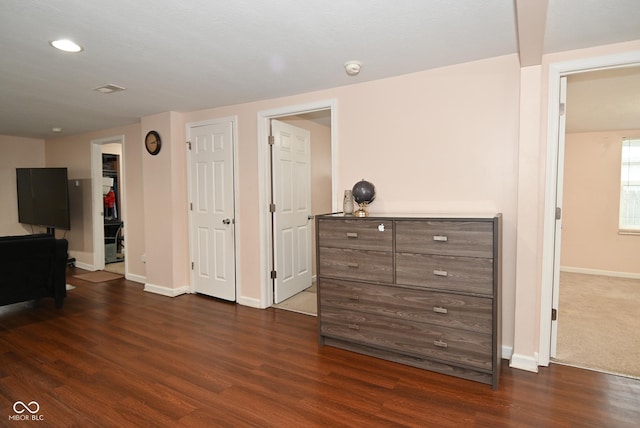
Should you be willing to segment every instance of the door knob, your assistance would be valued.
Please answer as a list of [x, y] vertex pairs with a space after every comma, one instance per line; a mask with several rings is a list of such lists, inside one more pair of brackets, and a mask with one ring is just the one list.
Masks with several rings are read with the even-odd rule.
[[314, 219], [315, 216], [313, 215], [308, 215], [308, 220], [310, 220]]
[[231, 220], [228, 218], [222, 220], [223, 224], [227, 225], [231, 223]]

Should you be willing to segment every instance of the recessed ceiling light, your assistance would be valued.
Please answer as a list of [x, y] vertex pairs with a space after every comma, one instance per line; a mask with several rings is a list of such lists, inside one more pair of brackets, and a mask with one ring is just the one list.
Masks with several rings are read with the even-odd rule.
[[54, 127], [53, 129], [52, 127], [52, 132], [56, 133], [60, 133], [62, 132], [62, 128], [58, 127]]
[[50, 42], [51, 46], [63, 51], [68, 52], [75, 53], [79, 52], [83, 50], [83, 48], [74, 42], [70, 40], [66, 39], [61, 39]]

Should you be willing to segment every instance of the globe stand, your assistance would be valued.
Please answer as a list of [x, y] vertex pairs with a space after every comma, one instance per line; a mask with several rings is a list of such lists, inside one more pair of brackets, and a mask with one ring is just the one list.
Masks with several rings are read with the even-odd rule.
[[366, 208], [368, 204], [366, 203], [359, 203], [359, 209], [353, 213], [355, 214], [354, 215], [358, 217], [366, 217], [370, 214], [366, 211]]
[[357, 217], [366, 217], [369, 215], [366, 209], [368, 205], [375, 199], [375, 186], [371, 183], [363, 179], [354, 185], [352, 190], [353, 200], [359, 205], [359, 209], [352, 214]]

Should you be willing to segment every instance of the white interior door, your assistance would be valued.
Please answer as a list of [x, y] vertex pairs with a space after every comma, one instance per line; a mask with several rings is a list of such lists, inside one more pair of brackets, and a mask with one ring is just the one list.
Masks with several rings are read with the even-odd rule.
[[273, 244], [275, 272], [274, 303], [279, 303], [310, 286], [312, 281], [311, 248], [312, 217], [311, 212], [311, 174], [310, 131], [275, 120], [271, 120], [271, 127], [273, 139], [272, 150], [272, 178], [273, 190], [272, 199], [276, 209], [273, 215]]
[[191, 144], [190, 159], [191, 229], [192, 282], [195, 292], [231, 301], [236, 301], [235, 243], [234, 174], [234, 142], [233, 121], [223, 121], [203, 125], [191, 126], [188, 131]]
[[564, 162], [566, 123], [566, 91], [567, 77], [560, 77], [560, 111], [558, 133], [558, 148], [556, 202], [556, 210], [557, 214], [555, 228], [554, 255], [552, 303], [552, 309], [556, 314], [556, 319], [551, 322], [551, 330], [550, 357], [554, 358], [557, 354], [558, 312], [559, 306], [560, 270], [561, 243], [562, 227], [562, 217]]

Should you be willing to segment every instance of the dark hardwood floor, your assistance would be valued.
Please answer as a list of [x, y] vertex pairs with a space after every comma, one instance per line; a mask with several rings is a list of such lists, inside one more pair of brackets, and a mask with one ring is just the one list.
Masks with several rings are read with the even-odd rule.
[[[506, 361], [502, 366], [500, 387], [496, 392], [487, 385], [437, 374], [329, 347], [318, 348], [316, 334], [317, 318], [277, 309], [257, 310], [193, 294], [170, 298], [144, 292], [140, 284], [123, 280], [94, 284], [69, 276], [68, 282], [78, 287], [70, 291], [62, 309], [55, 309], [52, 298], [36, 302], [0, 307], [0, 426], [69, 426], [88, 427], [168, 426], [280, 427], [345, 426], [368, 427], [394, 426], [565, 427], [589, 426], [614, 427], [637, 426], [640, 416], [640, 381], [558, 365], [542, 368], [539, 374], [510, 369]], [[69, 269], [70, 275], [81, 270]]]

